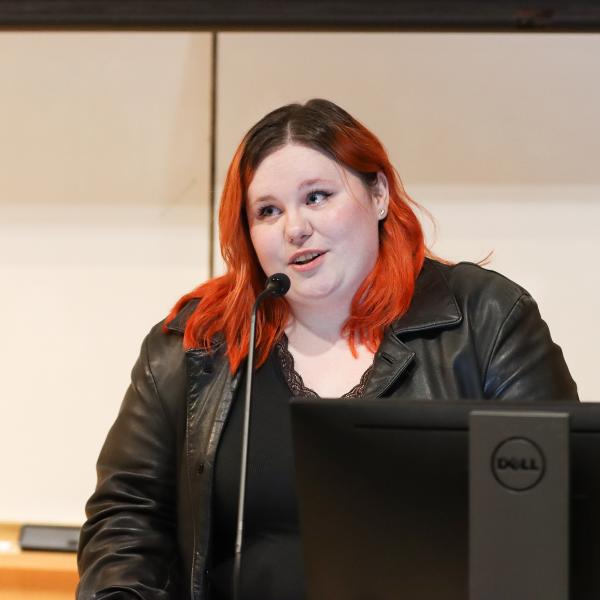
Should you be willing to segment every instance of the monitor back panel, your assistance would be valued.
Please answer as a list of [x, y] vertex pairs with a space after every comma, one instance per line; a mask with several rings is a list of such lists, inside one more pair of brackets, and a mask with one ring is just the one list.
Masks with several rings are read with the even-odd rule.
[[[307, 584], [307, 600], [430, 600], [465, 600], [468, 596], [468, 450], [468, 415], [472, 408], [481, 408], [481, 404], [404, 403], [369, 399], [353, 400], [297, 400], [292, 403], [292, 415], [300, 520]], [[600, 596], [600, 469], [594, 457], [600, 460], [600, 405], [585, 407], [569, 407], [573, 431], [571, 435], [572, 473], [572, 510], [571, 587], [574, 600]]]

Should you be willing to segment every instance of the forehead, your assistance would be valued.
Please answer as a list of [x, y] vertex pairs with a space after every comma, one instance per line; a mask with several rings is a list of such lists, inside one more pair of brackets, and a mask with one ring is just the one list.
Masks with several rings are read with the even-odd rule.
[[250, 199], [290, 186], [294, 186], [309, 180], [318, 179], [342, 180], [345, 169], [325, 153], [306, 146], [294, 144], [287, 144], [271, 153], [263, 159], [257, 168], [248, 188], [248, 195]]

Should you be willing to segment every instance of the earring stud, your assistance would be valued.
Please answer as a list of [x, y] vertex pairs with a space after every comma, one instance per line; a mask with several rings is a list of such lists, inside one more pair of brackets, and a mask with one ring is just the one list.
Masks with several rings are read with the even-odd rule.
[[381, 218], [383, 218], [385, 216], [386, 212], [384, 208], [381, 208], [379, 212], [380, 219]]

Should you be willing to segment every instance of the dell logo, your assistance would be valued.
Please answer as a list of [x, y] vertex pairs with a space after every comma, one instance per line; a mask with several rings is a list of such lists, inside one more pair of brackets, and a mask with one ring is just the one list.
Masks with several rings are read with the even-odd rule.
[[514, 470], [537, 471], [541, 470], [535, 457], [507, 457], [501, 456], [496, 458], [496, 469], [505, 469], [509, 468]]
[[531, 440], [521, 437], [514, 437], [505, 440], [499, 444], [493, 452], [491, 464], [493, 476], [504, 487], [514, 491], [526, 491], [537, 485], [543, 477], [545, 470], [545, 460], [541, 449]]

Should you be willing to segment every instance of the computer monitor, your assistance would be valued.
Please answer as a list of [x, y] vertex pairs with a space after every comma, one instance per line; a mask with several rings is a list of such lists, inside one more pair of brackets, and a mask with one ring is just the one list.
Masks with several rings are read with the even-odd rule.
[[494, 402], [461, 402], [404, 401], [385, 399], [326, 399], [294, 398], [291, 407], [297, 490], [307, 589], [307, 600], [466, 600], [469, 596], [469, 419], [473, 411], [551, 412], [567, 415], [570, 433], [569, 550], [570, 600], [600, 599], [600, 403], [511, 404]]

